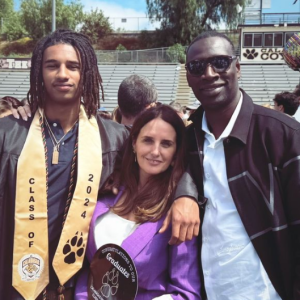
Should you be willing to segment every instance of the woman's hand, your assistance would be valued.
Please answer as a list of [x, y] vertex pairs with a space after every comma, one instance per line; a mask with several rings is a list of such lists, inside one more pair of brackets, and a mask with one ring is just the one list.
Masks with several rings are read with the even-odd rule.
[[169, 210], [162, 226], [159, 233], [165, 232], [169, 225], [172, 220], [172, 236], [169, 242], [170, 245], [178, 245], [183, 242], [191, 239], [199, 234], [200, 221], [199, 208], [198, 204], [193, 198], [189, 197], [181, 197], [176, 199]]

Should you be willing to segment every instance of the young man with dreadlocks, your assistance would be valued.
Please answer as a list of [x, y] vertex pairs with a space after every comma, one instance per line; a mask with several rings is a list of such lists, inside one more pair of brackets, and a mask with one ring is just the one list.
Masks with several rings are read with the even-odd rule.
[[35, 113], [29, 122], [8, 117], [0, 119], [0, 246], [0, 299], [18, 300], [23, 299], [64, 299], [72, 299], [72, 288], [74, 284], [74, 275], [81, 268], [83, 259], [90, 220], [97, 197], [98, 190], [112, 172], [116, 158], [128, 134], [125, 127], [114, 122], [95, 117], [100, 101], [100, 90], [103, 96], [102, 80], [98, 70], [95, 53], [87, 37], [79, 33], [65, 30], [59, 30], [37, 42], [33, 53], [28, 98], [31, 109]]

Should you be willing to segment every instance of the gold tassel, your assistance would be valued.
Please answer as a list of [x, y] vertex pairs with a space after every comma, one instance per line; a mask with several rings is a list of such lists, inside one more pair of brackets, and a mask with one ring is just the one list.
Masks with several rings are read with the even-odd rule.
[[43, 291], [42, 299], [45, 300], [47, 299], [47, 296], [46, 287]]
[[65, 287], [60, 285], [57, 290], [58, 296], [58, 300], [64, 300], [65, 299], [63, 293], [65, 289]]

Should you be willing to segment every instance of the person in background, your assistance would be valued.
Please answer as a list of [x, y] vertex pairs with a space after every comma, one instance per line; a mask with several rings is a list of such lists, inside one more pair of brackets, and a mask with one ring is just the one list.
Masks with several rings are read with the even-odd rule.
[[131, 126], [138, 115], [146, 109], [156, 104], [158, 96], [157, 90], [153, 82], [148, 78], [144, 76], [135, 74], [127, 77], [122, 81], [119, 87], [118, 94], [118, 103], [121, 115], [122, 116], [121, 123], [128, 126]]
[[262, 106], [266, 108], [273, 109], [273, 105], [269, 104], [271, 103], [265, 103], [267, 104], [262, 104]]
[[0, 99], [0, 118], [2, 118], [8, 116], [12, 114], [11, 110], [11, 106], [10, 103], [5, 100], [1, 98]]
[[295, 93], [297, 95], [299, 102], [299, 106], [295, 114], [294, 113], [294, 117], [299, 123], [300, 121], [300, 90], [299, 85], [297, 85], [294, 90], [293, 93]]
[[188, 105], [187, 104], [186, 108], [189, 113], [189, 117], [190, 116], [199, 108], [201, 104], [199, 100], [196, 100], [192, 103], [194, 104]]
[[189, 116], [186, 114], [185, 113], [183, 108], [180, 103], [176, 101], [171, 101], [169, 105], [174, 109], [183, 121], [185, 126], [189, 125], [190, 122], [188, 120]]
[[292, 117], [296, 112], [299, 106], [299, 98], [295, 93], [291, 93], [286, 91], [284, 92], [283, 92], [276, 94], [273, 100], [274, 104], [274, 109], [278, 111], [286, 114]]
[[187, 106], [185, 105], [183, 106], [182, 107], [184, 116], [183, 114], [183, 120], [186, 120], [187, 121], [189, 117], [189, 112], [188, 114]]
[[[191, 300], [200, 299], [200, 281], [198, 263], [198, 243], [196, 238], [176, 246], [167, 245], [171, 234], [171, 227], [161, 235], [158, 231], [173, 200], [175, 189], [186, 167], [185, 138], [185, 128], [181, 119], [171, 107], [164, 105], [159, 105], [148, 109], [137, 117], [131, 129], [130, 137], [126, 147], [121, 169], [121, 181], [122, 187], [118, 195], [106, 194], [100, 197], [91, 223], [87, 253], [90, 263], [97, 249], [108, 243], [112, 243], [122, 246], [133, 259], [137, 270], [138, 278], [138, 290], [136, 300], [150, 300], [155, 299], [166, 300], [173, 299], [180, 300], [187, 299]], [[88, 271], [85, 271], [78, 280], [75, 295], [75, 300], [87, 300]], [[111, 191], [109, 183], [107, 189]]]
[[118, 105], [117, 107], [115, 107], [112, 113], [112, 120], [120, 124], [121, 124], [122, 118], [122, 116]]
[[169, 104], [169, 106], [173, 108], [177, 113], [181, 119], [183, 119], [184, 113], [183, 114], [183, 109], [180, 103], [176, 101], [171, 101]]
[[109, 111], [108, 112], [105, 108], [101, 107], [100, 108], [99, 110], [98, 108], [97, 115], [98, 115], [105, 119], [112, 120], [112, 116]]

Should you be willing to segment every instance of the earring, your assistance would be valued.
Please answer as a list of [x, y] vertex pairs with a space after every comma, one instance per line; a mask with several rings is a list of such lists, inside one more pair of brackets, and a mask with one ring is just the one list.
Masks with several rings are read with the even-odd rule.
[[137, 161], [136, 153], [133, 147], [134, 159], [136, 163]]

